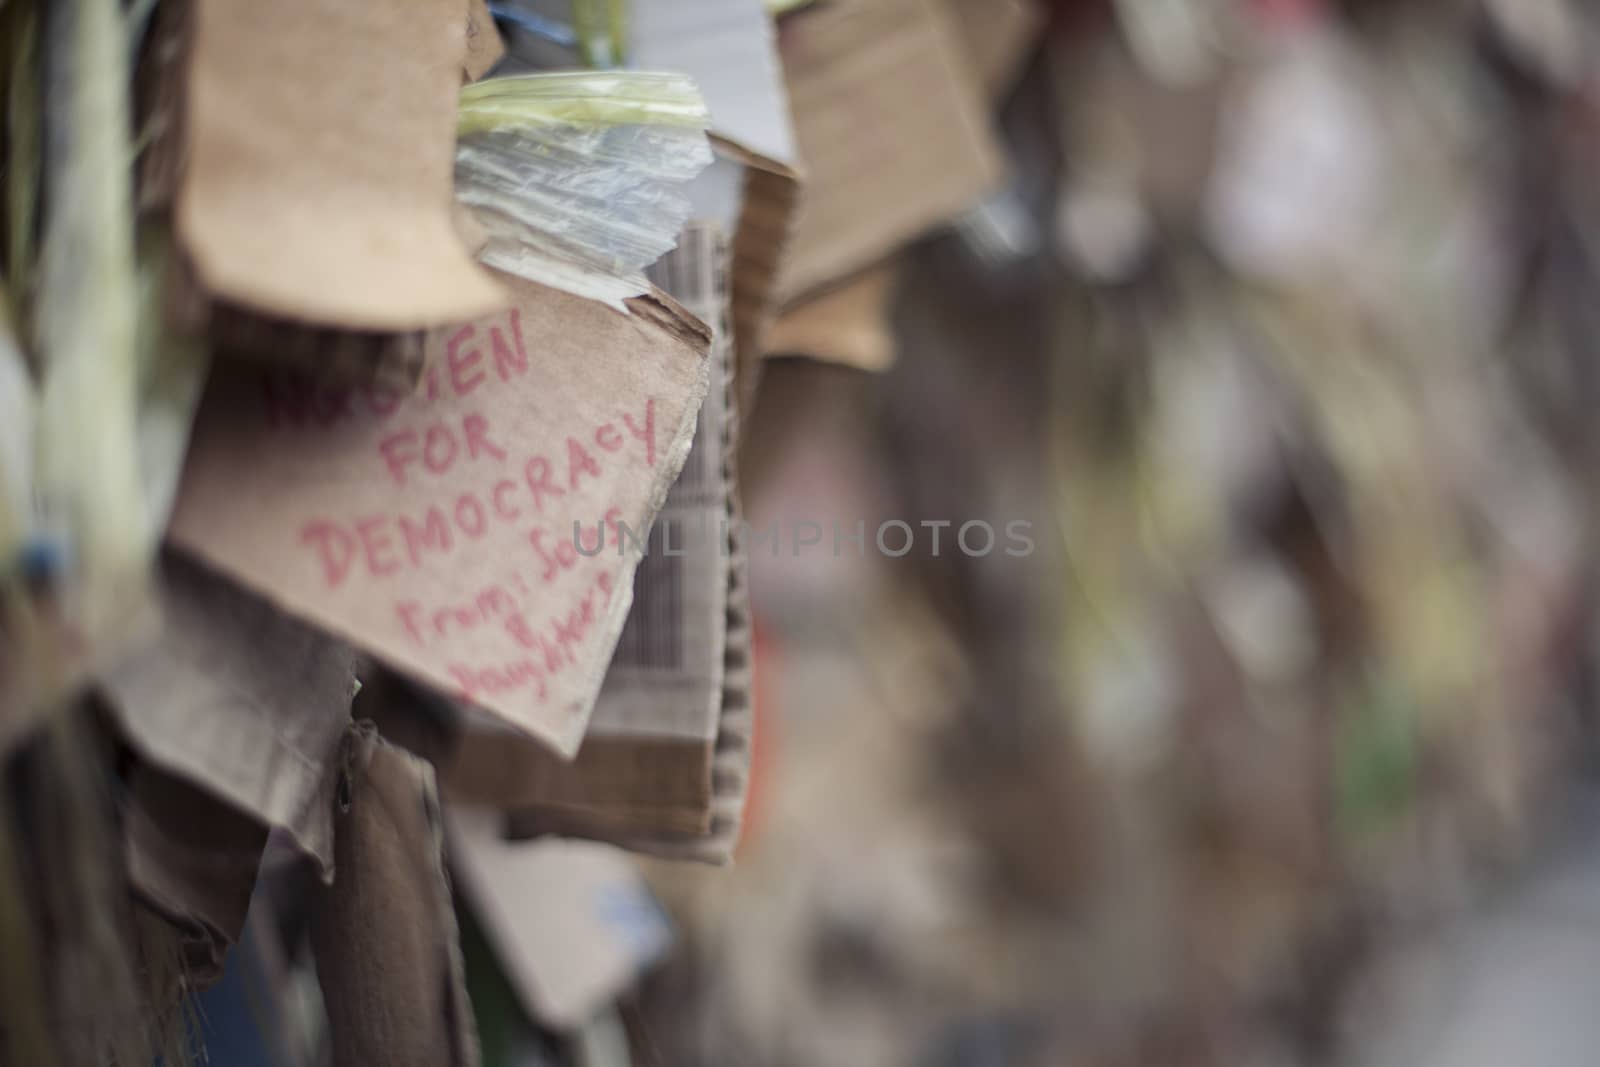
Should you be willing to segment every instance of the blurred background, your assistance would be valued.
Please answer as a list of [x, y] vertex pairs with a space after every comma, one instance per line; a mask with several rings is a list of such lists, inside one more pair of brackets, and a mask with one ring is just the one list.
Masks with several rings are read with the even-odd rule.
[[894, 355], [878, 375], [799, 358], [767, 361], [740, 462], [752, 525], [812, 515], [850, 527], [857, 518], [1029, 520], [1036, 549], [1024, 558], [933, 553], [926, 532], [905, 557], [751, 552], [758, 690], [753, 808], [731, 872], [646, 868], [679, 933], [677, 947], [637, 994], [645, 1064], [1192, 1065], [1588, 1063], [1598, 1035], [1587, 1002], [1600, 971], [1600, 838], [1595, 825], [1594, 399], [1596, 27], [1587, 4], [1557, 3], [1127, 2], [1058, 4], [994, 110], [1012, 172], [1001, 190], [892, 260], [877, 303], [835, 315]]
[[[557, 810], [513, 812], [487, 832], [453, 802], [475, 785], [444, 756], [465, 715], [375, 669], [361, 678], [383, 733], [438, 763], [450, 815], [450, 876], [470, 1010], [487, 1067], [1581, 1067], [1600, 1041], [1600, 554], [1600, 10], [1580, 0], [820, 0], [770, 13], [803, 172], [797, 232], [764, 345], [748, 344], [746, 216], [730, 230], [732, 306], [664, 271], [652, 276], [729, 337], [727, 478], [743, 512], [747, 571], [733, 574], [753, 725], [734, 769], [699, 767], [734, 811], [714, 866]], [[309, 941], [316, 879], [294, 847], [261, 833], [237, 945], [203, 993], [186, 984], [182, 1022], [221, 1067], [333, 1064]], [[562, 3], [488, 3], [510, 71], [608, 65], [606, 39]], [[8, 778], [19, 812], [35, 807], [55, 764], [35, 762]], [[744, 156], [746, 205], [779, 167]]]

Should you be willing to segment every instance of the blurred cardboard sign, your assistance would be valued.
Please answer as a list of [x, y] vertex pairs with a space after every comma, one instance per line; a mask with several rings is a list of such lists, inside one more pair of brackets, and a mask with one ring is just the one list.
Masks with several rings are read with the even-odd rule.
[[1033, 0], [942, 0], [949, 10], [972, 69], [984, 93], [991, 99], [1001, 98], [1013, 87], [1044, 27], [1047, 12]]
[[483, 707], [568, 756], [576, 749], [627, 610], [644, 534], [684, 461], [707, 384], [709, 336], [704, 326], [662, 295], [633, 299], [627, 315], [584, 299], [504, 276], [515, 302], [507, 312], [429, 333], [426, 377], [411, 396], [382, 386], [337, 388], [280, 373], [240, 370], [214, 379], [200, 410], [170, 531], [173, 542], [285, 608], [361, 646], [416, 679]]
[[686, 71], [696, 79], [711, 113], [713, 141], [720, 159], [691, 192], [696, 200], [697, 216], [716, 220], [731, 238], [731, 326], [736, 354], [750, 359], [760, 353], [764, 334], [775, 316], [778, 269], [797, 214], [801, 176], [783, 73], [776, 50], [774, 25], [761, 0], [635, 0], [632, 10], [632, 55], [639, 68]]
[[455, 131], [458, 95], [467, 61], [468, 13], [463, 0], [424, 0], [406, 5], [337, 3], [333, 0], [201, 0], [196, 4], [186, 98], [186, 156], [176, 204], [175, 229], [205, 287], [218, 298], [306, 324], [379, 331], [404, 331], [467, 319], [506, 305], [505, 293], [470, 257], [452, 223]]
[[784, 258], [778, 290], [780, 307], [788, 307], [876, 262], [924, 232], [969, 208], [999, 181], [1002, 157], [988, 125], [986, 102], [944, 8], [930, 0], [837, 0], [791, 14], [780, 21], [779, 43], [806, 181], [794, 237]]
[[867, 270], [849, 282], [783, 313], [767, 337], [766, 350], [772, 356], [799, 355], [874, 372], [887, 370], [895, 360], [896, 348], [890, 321], [890, 301], [898, 271], [892, 261]]
[[495, 817], [483, 810], [451, 806], [446, 809], [448, 847], [454, 876], [495, 947], [496, 953], [530, 1015], [549, 1028], [565, 1031], [580, 1027], [634, 985], [645, 968], [660, 959], [671, 944], [671, 930], [641, 877], [622, 854], [604, 844], [553, 840], [513, 844], [500, 839]]

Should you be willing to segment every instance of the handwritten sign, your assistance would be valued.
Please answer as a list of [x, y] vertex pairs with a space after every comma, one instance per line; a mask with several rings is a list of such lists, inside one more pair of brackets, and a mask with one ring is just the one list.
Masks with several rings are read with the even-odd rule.
[[291, 611], [334, 631], [414, 677], [492, 711], [568, 756], [576, 750], [628, 607], [641, 539], [683, 463], [707, 383], [709, 338], [703, 326], [663, 300], [646, 297], [630, 303], [631, 315], [517, 279], [503, 279], [516, 297], [510, 310], [429, 335], [424, 378], [411, 396], [381, 385], [346, 388], [315, 384], [284, 371], [230, 370], [213, 380], [201, 409], [169, 535], [176, 544]]

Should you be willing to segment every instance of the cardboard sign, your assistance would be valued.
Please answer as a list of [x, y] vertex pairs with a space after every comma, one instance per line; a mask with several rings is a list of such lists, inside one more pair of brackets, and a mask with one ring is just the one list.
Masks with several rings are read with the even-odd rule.
[[704, 326], [662, 296], [631, 300], [628, 313], [506, 276], [515, 300], [510, 310], [428, 335], [427, 370], [417, 392], [407, 397], [388, 387], [321, 387], [281, 372], [243, 370], [215, 380], [202, 406], [169, 535], [175, 543], [293, 612], [342, 635], [418, 679], [490, 710], [568, 756], [576, 749], [629, 605], [633, 573], [651, 521], [684, 462], [707, 385], [709, 334]]
[[458, 97], [468, 50], [468, 14], [461, 0], [423, 0], [407, 4], [351, 4], [325, 0], [197, 0], [186, 104], [185, 164], [176, 202], [175, 229], [204, 286], [214, 296], [305, 324], [378, 331], [421, 329], [486, 313], [505, 305], [504, 294], [471, 258], [453, 226], [453, 173]]

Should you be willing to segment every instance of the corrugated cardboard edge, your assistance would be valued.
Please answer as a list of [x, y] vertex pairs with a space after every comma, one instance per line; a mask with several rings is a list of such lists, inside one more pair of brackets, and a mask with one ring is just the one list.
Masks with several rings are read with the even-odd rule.
[[737, 458], [742, 408], [737, 375], [730, 371], [723, 434], [723, 476], [728, 486], [729, 553], [721, 711], [712, 755], [710, 822], [706, 832], [680, 841], [663, 841], [656, 853], [665, 857], [719, 864], [730, 864], [740, 836], [750, 780], [754, 736], [753, 685], [753, 631], [749, 594], [748, 554], [743, 537], [743, 513], [739, 488]]
[[777, 294], [781, 265], [796, 223], [804, 179], [802, 169], [752, 151], [734, 141], [712, 133], [711, 140], [716, 151], [744, 166], [743, 201], [731, 248], [730, 322], [734, 347], [734, 394], [739, 405], [747, 407], [752, 403], [767, 335], [778, 315]]

